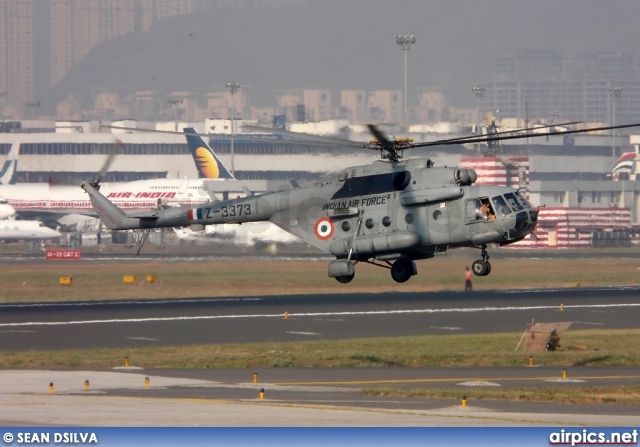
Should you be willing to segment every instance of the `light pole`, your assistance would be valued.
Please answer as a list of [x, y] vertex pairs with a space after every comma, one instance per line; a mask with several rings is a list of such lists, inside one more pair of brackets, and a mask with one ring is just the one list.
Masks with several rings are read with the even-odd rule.
[[[486, 87], [481, 85], [477, 85], [472, 87], [473, 92], [477, 98], [477, 108], [476, 131], [476, 135], [480, 135], [480, 104], [481, 98], [485, 95]], [[479, 143], [477, 143], [475, 148], [479, 148]]]
[[231, 131], [231, 174], [234, 175], [234, 139], [235, 131], [234, 127], [235, 115], [235, 108], [234, 95], [240, 88], [240, 83], [234, 82], [236, 83], [227, 83], [226, 88], [230, 91], [231, 95], [232, 102]]
[[[617, 99], [621, 96], [622, 88], [618, 86], [612, 86], [608, 89], [612, 99], [612, 127], [615, 127], [616, 109], [616, 105]], [[614, 164], [616, 160], [615, 147], [615, 129], [612, 129], [612, 153]]]
[[403, 120], [405, 125], [407, 124], [408, 116], [408, 103], [407, 105], [408, 97], [407, 91], [408, 79], [408, 53], [411, 45], [416, 43], [416, 39], [415, 35], [395, 35], [396, 43], [401, 47], [404, 52], [404, 113]]
[[480, 134], [479, 130], [480, 116], [480, 101], [481, 99], [484, 95], [486, 91], [486, 87], [481, 85], [477, 85], [472, 87], [473, 92], [477, 98], [477, 111], [476, 130], [476, 134]]
[[24, 104], [29, 110], [30, 119], [33, 119], [33, 114], [34, 116], [33, 109], [35, 107], [40, 107], [40, 101], [38, 100], [36, 101], [26, 101]]
[[177, 104], [182, 103], [183, 103], [184, 99], [185, 98], [179, 98], [173, 97], [168, 100], [168, 102], [174, 107], [175, 117], [175, 131], [178, 132], [178, 109]]

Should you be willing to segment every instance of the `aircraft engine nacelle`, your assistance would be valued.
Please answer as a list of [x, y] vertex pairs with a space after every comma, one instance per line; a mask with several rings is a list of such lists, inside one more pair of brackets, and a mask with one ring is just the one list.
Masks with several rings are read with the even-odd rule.
[[421, 239], [418, 233], [407, 231], [397, 231], [390, 233], [381, 233], [356, 237], [355, 240], [352, 238], [345, 238], [334, 241], [329, 247], [329, 251], [338, 258], [347, 256], [351, 248], [353, 248], [352, 255], [357, 256], [408, 250], [416, 247], [420, 245]]
[[458, 169], [454, 172], [454, 177], [456, 180], [458, 185], [464, 186], [473, 184], [477, 179], [477, 173], [472, 169], [466, 169], [462, 168]]
[[477, 173], [472, 169], [468, 169], [456, 167], [446, 168], [435, 168], [425, 169], [420, 172], [418, 184], [420, 188], [433, 188], [451, 186], [469, 186], [477, 180]]
[[408, 206], [417, 205], [454, 200], [463, 196], [465, 191], [460, 187], [445, 187], [441, 188], [432, 188], [421, 190], [413, 190], [405, 191], [400, 194], [400, 201], [402, 205]]

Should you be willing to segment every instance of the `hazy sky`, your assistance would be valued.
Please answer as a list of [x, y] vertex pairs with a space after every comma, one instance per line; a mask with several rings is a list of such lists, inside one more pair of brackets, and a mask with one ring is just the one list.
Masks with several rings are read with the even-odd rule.
[[120, 87], [129, 91], [154, 90], [165, 92], [184, 91], [205, 94], [229, 81], [238, 81], [249, 87], [255, 105], [276, 105], [273, 90], [292, 88], [328, 88], [334, 92], [334, 106], [339, 102], [338, 92], [343, 89], [402, 89], [404, 85], [404, 55], [394, 38], [394, 34], [415, 34], [418, 40], [409, 53], [409, 87], [447, 87], [454, 105], [472, 107], [475, 103], [471, 85], [492, 82], [495, 55], [525, 49], [556, 49], [565, 56], [588, 50], [628, 51], [635, 58], [640, 35], [640, 0], [539, 0], [526, 2], [509, 0], [315, 0], [283, 7], [224, 8], [157, 21], [148, 32], [128, 34], [97, 46], [52, 90], [40, 92], [44, 103], [54, 104], [71, 93], [89, 106], [91, 87]]

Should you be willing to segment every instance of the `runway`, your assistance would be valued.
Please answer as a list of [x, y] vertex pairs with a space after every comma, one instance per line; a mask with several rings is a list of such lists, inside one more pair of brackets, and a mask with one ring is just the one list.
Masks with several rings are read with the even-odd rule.
[[524, 331], [531, 321], [573, 321], [572, 329], [636, 328], [640, 315], [640, 304], [637, 287], [611, 287], [613, 288], [513, 291], [404, 293], [282, 296], [231, 298], [198, 298], [151, 301], [100, 302], [49, 304], [0, 305], [0, 350], [7, 351], [134, 347], [263, 342], [267, 341], [334, 340], [353, 338], [411, 336], [431, 334], [464, 334]]
[[[474, 387], [565, 387], [640, 384], [640, 368], [574, 367], [563, 380], [559, 368], [537, 367], [482, 368], [355, 368], [344, 369], [266, 368], [254, 370], [137, 370], [135, 366], [107, 371], [0, 370], [0, 423], [4, 425], [208, 426], [639, 426], [638, 406], [608, 405], [565, 405], [511, 401], [470, 400], [464, 407], [459, 399], [430, 399], [366, 396], [360, 392], [365, 389], [434, 387], [454, 389], [461, 396]], [[453, 292], [359, 295], [319, 295], [119, 302], [11, 305], [0, 305], [0, 351], [76, 349], [107, 347], [115, 348], [269, 341], [334, 340], [355, 337], [388, 337], [409, 335], [524, 331], [529, 321], [575, 321], [573, 328], [636, 328], [640, 310], [636, 286], [601, 289], [538, 290], [513, 292]], [[265, 399], [259, 399], [259, 389], [265, 389]], [[54, 383], [54, 391], [48, 391], [48, 383]], [[258, 373], [257, 383], [253, 383], [253, 373]], [[89, 380], [90, 388], [85, 390], [84, 381]], [[144, 378], [149, 377], [149, 387], [145, 387]]]

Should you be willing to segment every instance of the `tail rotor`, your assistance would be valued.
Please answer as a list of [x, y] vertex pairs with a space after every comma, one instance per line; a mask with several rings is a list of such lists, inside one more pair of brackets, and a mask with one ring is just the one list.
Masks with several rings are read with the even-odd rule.
[[88, 183], [97, 190], [101, 189], [100, 188], [100, 182], [108, 172], [115, 158], [119, 153], [121, 147], [125, 145], [122, 141], [116, 138], [115, 142], [112, 146], [108, 155], [103, 164], [101, 169], [93, 180]]

